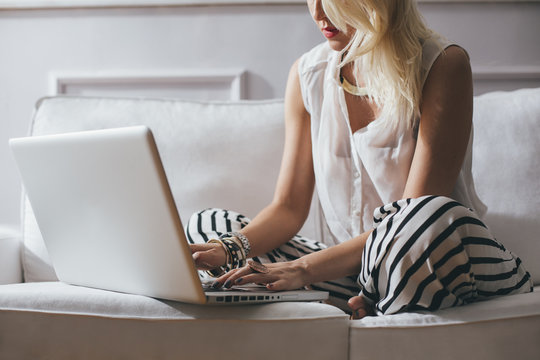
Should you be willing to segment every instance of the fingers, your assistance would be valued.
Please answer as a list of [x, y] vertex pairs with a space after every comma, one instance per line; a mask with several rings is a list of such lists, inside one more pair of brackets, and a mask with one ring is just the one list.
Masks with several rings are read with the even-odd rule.
[[267, 284], [266, 287], [270, 290], [276, 291], [287, 290], [287, 284], [288, 284], [285, 280], [281, 279]]
[[217, 288], [224, 286], [228, 289], [234, 285], [242, 285], [250, 283], [261, 284], [266, 285], [268, 289], [275, 290], [289, 290], [302, 288], [306, 284], [303, 279], [303, 267], [294, 261], [274, 263], [261, 265], [256, 265], [252, 262], [248, 261], [248, 265], [242, 268], [232, 270], [227, 273], [216, 280], [213, 285]]
[[246, 266], [245, 267], [237, 269], [232, 270], [220, 277], [214, 282], [213, 286], [217, 288], [223, 286], [228, 289], [234, 285], [243, 285], [252, 283], [259, 284], [267, 284], [277, 279], [276, 275], [258, 273], [254, 273], [250, 267]]
[[226, 260], [226, 255], [224, 249], [218, 244], [195, 244], [190, 246], [192, 253], [192, 257], [196, 266], [200, 270], [208, 270], [216, 268], [225, 264]]
[[281, 278], [279, 274], [275, 273], [261, 274], [263, 273], [252, 273], [247, 275], [242, 276], [237, 274], [235, 280], [225, 284], [225, 285], [242, 285], [251, 283], [260, 284], [264, 284], [266, 288], [273, 291], [277, 291], [297, 289], [303, 286], [296, 284], [289, 279], [285, 278]]
[[216, 268], [217, 266], [212, 263], [212, 258], [211, 254], [210, 257], [207, 251], [204, 252], [196, 252], [196, 253], [192, 255], [195, 265], [199, 270], [210, 270]]
[[206, 244], [189, 244], [192, 254], [197, 252], [200, 251], [205, 251], [211, 248], [212, 248], [212, 244], [208, 244], [204, 243]]
[[214, 284], [214, 287], [218, 287], [223, 286], [229, 288], [235, 285], [244, 284], [249, 282], [242, 281], [238, 282], [238, 278], [239, 279], [243, 280], [243, 277], [251, 273], [251, 269], [248, 267], [242, 267], [244, 268], [235, 269], [228, 272], [222, 276], [217, 279]]
[[202, 252], [210, 250], [222, 249], [223, 248], [220, 244], [214, 243], [206, 243], [202, 244], [189, 244], [190, 249], [192, 253], [193, 254], [197, 252]]
[[251, 283], [260, 284], [268, 284], [276, 280], [277, 276], [269, 274], [255, 273], [252, 272], [245, 275], [240, 274], [235, 276], [235, 281], [234, 279], [232, 285], [242, 285]]
[[222, 286], [229, 288], [235, 285], [243, 285], [252, 283], [259, 284], [264, 284], [269, 290], [288, 290], [300, 288], [304, 285], [298, 282], [294, 273], [286, 263], [282, 263], [278, 264], [268, 264], [264, 267], [269, 270], [266, 273], [256, 272], [250, 266], [246, 266], [242, 268], [232, 270], [227, 273], [216, 280], [213, 285], [216, 289]]

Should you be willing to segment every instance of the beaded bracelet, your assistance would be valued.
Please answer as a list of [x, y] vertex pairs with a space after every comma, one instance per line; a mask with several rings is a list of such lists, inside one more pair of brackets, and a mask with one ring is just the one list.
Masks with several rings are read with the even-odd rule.
[[238, 247], [242, 253], [243, 254], [240, 254], [242, 258], [247, 259], [246, 253], [242, 243], [241, 242], [237, 237], [231, 237], [229, 238], [223, 238], [234, 242]]
[[227, 263], [227, 270], [229, 271], [233, 269], [239, 268], [244, 266], [246, 262], [246, 259], [242, 250], [241, 246], [235, 242], [232, 238], [224, 238], [220, 240], [225, 246], [230, 256], [230, 262]]
[[238, 239], [233, 237], [234, 238], [224, 238], [219, 240], [213, 239], [209, 240], [208, 243], [218, 243], [224, 248], [226, 255], [226, 263], [224, 266], [220, 266], [214, 269], [206, 270], [206, 273], [213, 277], [218, 277], [222, 275], [231, 270], [242, 267], [246, 265], [246, 259], [245, 252], [242, 245]]
[[206, 273], [213, 277], [218, 277], [231, 270], [245, 266], [246, 262], [247, 256], [251, 249], [249, 242], [246, 236], [237, 232], [230, 232], [232, 233], [227, 233], [220, 236], [219, 240], [215, 239], [208, 240], [208, 243], [219, 243], [225, 251], [226, 255], [226, 263], [224, 266], [220, 266], [214, 269], [206, 270]]
[[220, 236], [220, 239], [227, 238], [235, 237], [239, 239], [241, 243], [246, 257], [248, 256], [251, 250], [251, 247], [248, 238], [243, 234], [239, 232], [227, 232], [229, 233], [225, 233]]

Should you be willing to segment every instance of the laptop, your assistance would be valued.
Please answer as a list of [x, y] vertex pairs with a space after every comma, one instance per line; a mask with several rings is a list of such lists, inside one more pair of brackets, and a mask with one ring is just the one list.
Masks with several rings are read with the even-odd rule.
[[144, 126], [131, 127], [11, 139], [9, 143], [53, 266], [60, 281], [70, 284], [197, 304], [228, 304], [288, 301], [321, 301], [328, 298], [328, 293], [323, 291], [305, 290], [272, 292], [261, 286], [251, 285], [227, 289], [203, 289], [204, 285], [194, 264], [191, 253], [151, 130]]

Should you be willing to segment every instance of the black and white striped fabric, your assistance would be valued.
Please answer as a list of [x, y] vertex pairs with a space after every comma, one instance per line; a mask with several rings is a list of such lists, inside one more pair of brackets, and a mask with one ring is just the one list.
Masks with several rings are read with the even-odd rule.
[[[347, 299], [360, 293], [373, 305], [378, 314], [390, 314], [404, 311], [433, 310], [456, 306], [491, 297], [532, 291], [532, 280], [521, 264], [520, 260], [495, 240], [473, 211], [448, 198], [439, 196], [426, 196], [421, 198], [400, 200], [375, 210], [374, 217], [374, 230], [367, 242], [362, 257], [362, 269], [356, 282], [356, 276], [314, 284], [312, 288], [330, 291], [330, 302], [346, 311], [351, 310], [346, 306]], [[249, 219], [237, 213], [220, 209], [208, 209], [193, 215], [188, 224], [187, 232], [190, 243], [203, 243], [226, 232], [238, 231], [249, 223]], [[267, 263], [294, 260], [304, 255], [327, 248], [323, 243], [296, 236], [287, 243], [265, 255], [253, 259], [258, 262]]]
[[375, 228], [365, 247], [362, 260], [362, 270], [359, 276], [363, 295], [374, 303], [377, 313], [384, 314], [420, 310], [433, 310], [460, 305], [494, 296], [519, 293], [532, 291], [532, 280], [521, 264], [520, 259], [516, 257], [491, 236], [487, 228], [478, 218], [473, 211], [448, 198], [437, 196], [426, 196], [421, 198], [401, 200], [377, 209], [374, 214]]

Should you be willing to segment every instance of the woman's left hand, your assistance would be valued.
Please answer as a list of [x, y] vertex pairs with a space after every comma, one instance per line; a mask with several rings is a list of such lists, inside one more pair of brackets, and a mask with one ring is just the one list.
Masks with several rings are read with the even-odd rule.
[[309, 283], [307, 280], [307, 270], [301, 261], [297, 260], [286, 262], [275, 263], [262, 265], [249, 259], [252, 265], [249, 264], [242, 268], [232, 270], [217, 279], [213, 286], [217, 288], [222, 286], [229, 288], [235, 285], [243, 285], [251, 283], [262, 284], [266, 286], [269, 290], [292, 290], [301, 288]]

